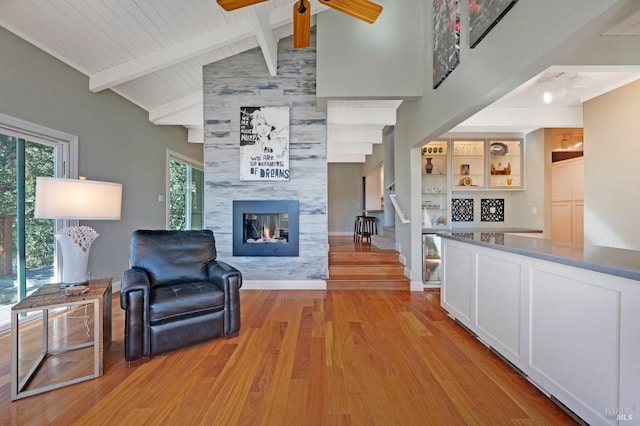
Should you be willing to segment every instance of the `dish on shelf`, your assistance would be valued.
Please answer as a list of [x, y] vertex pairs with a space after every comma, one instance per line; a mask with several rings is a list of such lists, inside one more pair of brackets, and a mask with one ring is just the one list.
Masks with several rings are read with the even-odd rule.
[[502, 156], [507, 154], [508, 152], [508, 147], [506, 144], [499, 142], [494, 142], [490, 144], [490, 153], [493, 155]]
[[471, 178], [467, 176], [460, 179], [460, 185], [465, 186], [471, 186], [473, 182]]

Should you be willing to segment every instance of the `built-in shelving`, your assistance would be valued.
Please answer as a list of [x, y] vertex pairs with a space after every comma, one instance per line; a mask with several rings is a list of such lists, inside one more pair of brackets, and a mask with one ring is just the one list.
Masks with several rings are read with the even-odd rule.
[[522, 171], [523, 167], [522, 140], [489, 140], [488, 147], [489, 154], [488, 158], [489, 164], [489, 172], [490, 176], [488, 185], [490, 189], [523, 189], [523, 180]]
[[453, 189], [471, 189], [484, 187], [485, 183], [485, 140], [455, 140], [453, 144], [452, 169], [452, 185]]
[[449, 189], [448, 162], [448, 141], [445, 140], [429, 141], [422, 149], [422, 228], [446, 228], [448, 221]]

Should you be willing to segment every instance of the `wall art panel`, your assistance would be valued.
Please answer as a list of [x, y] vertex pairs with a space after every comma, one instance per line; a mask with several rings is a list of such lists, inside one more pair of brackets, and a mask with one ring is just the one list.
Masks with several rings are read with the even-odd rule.
[[457, 66], [460, 61], [460, 5], [458, 0], [433, 0], [433, 88], [436, 89]]

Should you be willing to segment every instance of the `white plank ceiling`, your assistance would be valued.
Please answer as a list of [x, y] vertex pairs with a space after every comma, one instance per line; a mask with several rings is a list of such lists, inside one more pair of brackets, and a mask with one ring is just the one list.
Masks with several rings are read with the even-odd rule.
[[[0, 0], [0, 26], [31, 43], [89, 77], [89, 89], [95, 92], [110, 89], [147, 111], [151, 122], [158, 125], [181, 125], [189, 129], [189, 142], [203, 142], [202, 66], [259, 46], [262, 50], [269, 73], [276, 75], [277, 41], [292, 34], [291, 14], [294, 0], [272, 0], [227, 13], [213, 0]], [[362, 162], [371, 151], [373, 144], [382, 142], [383, 127], [395, 124], [395, 113], [401, 101], [350, 100], [328, 102], [328, 162]], [[538, 99], [539, 84], [534, 82], [549, 80], [549, 74], [544, 74], [533, 80], [504, 101], [491, 107], [496, 108], [516, 105], [522, 111], [524, 99]], [[618, 36], [640, 36], [640, 12], [611, 28], [607, 35]], [[463, 124], [460, 130], [491, 130], [481, 115]], [[315, 0], [311, 0], [313, 15], [327, 9]], [[548, 72], [572, 75], [586, 70], [567, 70], [555, 69]], [[493, 123], [494, 130], [515, 131], [504, 123]], [[589, 96], [582, 92], [579, 101]], [[634, 76], [625, 75], [626, 82]]]

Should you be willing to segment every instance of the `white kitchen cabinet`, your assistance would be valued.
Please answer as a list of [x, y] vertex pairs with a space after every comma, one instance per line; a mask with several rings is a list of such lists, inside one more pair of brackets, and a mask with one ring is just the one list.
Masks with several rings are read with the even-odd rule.
[[572, 242], [573, 229], [572, 222], [573, 224], [572, 201], [557, 201], [552, 203], [551, 209], [552, 227], [552, 240], [564, 242]]
[[583, 166], [584, 162], [582, 157], [558, 162], [552, 164], [551, 200], [552, 200], [551, 210], [552, 224], [552, 240], [559, 241], [577, 243], [582, 243], [584, 238], [584, 213]]
[[[546, 393], [559, 401], [591, 425], [640, 424], [635, 412], [640, 396], [638, 361], [640, 357], [640, 311], [636, 308], [640, 302], [640, 283], [633, 280], [564, 264], [442, 237], [444, 273], [441, 292], [441, 304], [448, 313], [520, 370], [524, 375]], [[628, 422], [616, 422], [617, 409], [634, 410]]]

